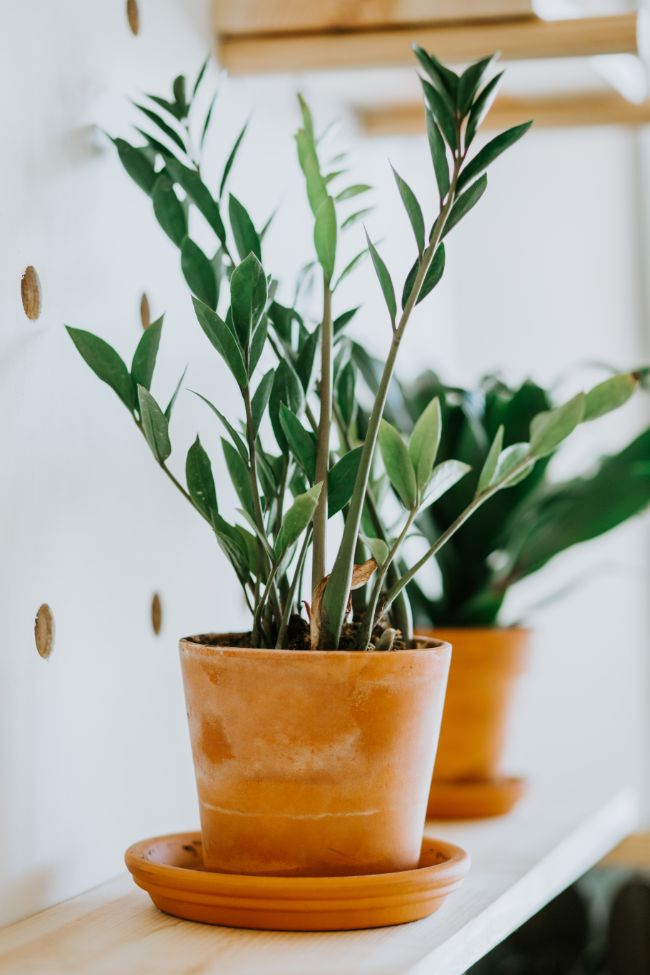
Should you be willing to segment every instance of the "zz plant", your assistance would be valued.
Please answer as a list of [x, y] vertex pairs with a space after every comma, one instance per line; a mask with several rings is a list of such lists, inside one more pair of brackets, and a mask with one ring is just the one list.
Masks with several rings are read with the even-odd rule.
[[[187, 452], [184, 485], [170, 467], [170, 422], [183, 377], [164, 408], [151, 390], [163, 319], [145, 330], [129, 367], [106, 341], [84, 330], [68, 328], [72, 340], [91, 369], [116, 392], [148, 444], [156, 462], [211, 529], [240, 582], [252, 615], [251, 632], [241, 638], [256, 648], [389, 649], [403, 645], [392, 621], [398, 621], [404, 643], [411, 639], [403, 598], [405, 587], [471, 515], [498, 492], [520, 481], [584, 419], [615, 406], [621, 397], [618, 380], [533, 418], [530, 441], [503, 446], [501, 431], [495, 436], [470, 503], [416, 564], [402, 567], [400, 549], [422, 507], [436, 502], [470, 471], [468, 463], [451, 458], [435, 464], [442, 430], [440, 403], [436, 397], [422, 409], [408, 442], [383, 417], [399, 349], [415, 307], [440, 282], [445, 266], [445, 239], [485, 193], [488, 167], [526, 132], [530, 123], [512, 127], [473, 152], [475, 137], [497, 91], [501, 74], [485, 82], [494, 62], [492, 57], [476, 62], [459, 75], [417, 46], [414, 50], [421, 67], [428, 138], [440, 205], [427, 221], [409, 184], [394, 174], [414, 238], [413, 258], [398, 301], [393, 279], [374, 243], [367, 237], [362, 253], [340, 270], [341, 236], [357, 231], [366, 209], [349, 211], [350, 203], [369, 189], [365, 184], [341, 185], [340, 157], [326, 161], [308, 106], [300, 98], [301, 124], [295, 140], [313, 219], [314, 264], [320, 283], [323, 310], [314, 323], [300, 309], [299, 293], [291, 306], [279, 302], [271, 255], [263, 254], [265, 228], [257, 230], [244, 204], [225, 188], [244, 133], [243, 129], [225, 163], [217, 192], [208, 188], [200, 151], [212, 118], [213, 97], [205, 114], [200, 109], [207, 70], [203, 66], [189, 96], [184, 77], [175, 79], [171, 99], [152, 96], [138, 109], [153, 128], [137, 129], [145, 143], [135, 146], [122, 139], [113, 140], [125, 169], [150, 199], [158, 222], [180, 252], [181, 269], [191, 291], [198, 324], [229, 369], [241, 399], [241, 422], [233, 422], [208, 397], [200, 396], [223, 426], [222, 453], [240, 505], [236, 522], [228, 521], [220, 508], [210, 458], [198, 436]], [[355, 363], [343, 330], [357, 309], [335, 310], [338, 284], [368, 252], [385, 299], [389, 343], [362, 439], [354, 414]], [[375, 471], [378, 455], [405, 511], [401, 527], [389, 534], [377, 510]], [[343, 519], [341, 540], [331, 559], [327, 549], [328, 521], [337, 515]], [[194, 240], [196, 221], [203, 220], [214, 241], [210, 255]], [[306, 587], [308, 620], [299, 613]], [[311, 551], [311, 580], [304, 580]]]

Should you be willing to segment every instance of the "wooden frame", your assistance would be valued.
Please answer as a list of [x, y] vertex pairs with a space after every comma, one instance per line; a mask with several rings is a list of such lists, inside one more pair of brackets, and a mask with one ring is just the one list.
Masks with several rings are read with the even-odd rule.
[[221, 35], [218, 46], [221, 64], [233, 74], [247, 74], [312, 70], [413, 65], [411, 44], [414, 40], [446, 62], [461, 63], [476, 59], [491, 51], [500, 51], [504, 60], [514, 60], [563, 57], [587, 57], [606, 54], [626, 53], [639, 54], [639, 13], [627, 13], [600, 17], [545, 21], [534, 17], [520, 20], [371, 30], [277, 35]]
[[[483, 124], [482, 128], [501, 130], [532, 118], [536, 128], [618, 125], [635, 126], [650, 124], [650, 99], [638, 104], [630, 102], [616, 91], [603, 91], [568, 94], [558, 94], [520, 98], [502, 96], [496, 101]], [[359, 109], [357, 113], [361, 127], [368, 135], [391, 135], [418, 134], [424, 132], [424, 118], [422, 106], [419, 102]]]
[[424, 24], [518, 18], [533, 16], [533, 0], [363, 0], [310, 0], [236, 0], [213, 0], [214, 24], [219, 34], [230, 35], [285, 34], [334, 30], [354, 30]]

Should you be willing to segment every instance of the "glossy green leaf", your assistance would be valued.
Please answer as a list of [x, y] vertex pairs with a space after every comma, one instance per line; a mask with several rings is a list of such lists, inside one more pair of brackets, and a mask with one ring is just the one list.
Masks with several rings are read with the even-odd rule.
[[188, 491], [195, 506], [204, 517], [212, 523], [218, 512], [218, 506], [215, 485], [210, 460], [197, 435], [196, 439], [187, 454], [185, 471]]
[[254, 253], [249, 253], [247, 257], [233, 270], [230, 281], [231, 309], [233, 324], [240, 343], [243, 349], [248, 348], [253, 330], [257, 327], [263, 316], [267, 299], [267, 283], [265, 274], [260, 262]]
[[218, 203], [214, 200], [210, 192], [197, 171], [189, 168], [173, 157], [166, 157], [165, 162], [165, 168], [172, 180], [178, 183], [205, 218], [221, 243], [225, 245], [226, 233]]
[[317, 257], [322, 269], [325, 280], [329, 283], [333, 276], [336, 257], [337, 225], [335, 207], [332, 198], [328, 196], [322, 202], [315, 214], [314, 235], [314, 241]]
[[247, 376], [242, 353], [236, 338], [231, 330], [215, 311], [195, 296], [192, 300], [198, 321], [206, 335], [222, 357], [228, 366], [239, 386], [243, 389], [247, 384]]
[[217, 417], [229, 435], [233, 444], [238, 451], [244, 463], [248, 465], [249, 461], [249, 455], [247, 447], [242, 438], [237, 431], [220, 410], [206, 397], [194, 390], [191, 391], [206, 404]]
[[252, 489], [249, 469], [238, 450], [228, 441], [222, 438], [221, 442], [225, 460], [231, 480], [241, 504], [246, 512], [252, 516], [254, 512]]
[[134, 102], [135, 107], [140, 111], [152, 122], [156, 125], [158, 129], [184, 153], [186, 153], [187, 149], [183, 138], [174, 128], [162, 119], [160, 115], [147, 107]]
[[128, 409], [132, 412], [137, 407], [136, 393], [127, 367], [119, 355], [109, 344], [99, 337], [87, 331], [67, 326], [67, 331], [82, 357], [98, 378], [109, 385], [119, 397]]
[[186, 80], [183, 75], [179, 75], [174, 79], [172, 87], [176, 105], [179, 113], [179, 117], [183, 119], [187, 117], [188, 109], [189, 108], [186, 95]]
[[171, 417], [175, 404], [187, 371], [187, 366], [186, 366], [176, 386], [168, 404], [165, 410], [165, 415], [169, 421]]
[[136, 184], [148, 194], [152, 193], [156, 180], [156, 173], [152, 164], [147, 157], [143, 149], [134, 147], [123, 139], [117, 138], [113, 140], [123, 167]]
[[207, 110], [202, 128], [199, 144], [201, 149], [203, 148], [207, 134], [209, 129], [218, 95], [220, 90], [216, 88], [209, 104], [208, 110]]
[[456, 151], [458, 147], [458, 134], [455, 113], [450, 111], [439, 91], [431, 85], [428, 81], [421, 79], [427, 107], [431, 113], [444, 138], [446, 143], [452, 151]]
[[233, 194], [229, 194], [229, 214], [232, 231], [239, 256], [242, 261], [252, 252], [261, 262], [261, 243], [252, 221], [245, 207]]
[[253, 431], [255, 436], [258, 434], [262, 419], [267, 408], [275, 374], [273, 369], [270, 369], [262, 378], [253, 396], [251, 406]]
[[371, 241], [366, 230], [366, 237], [367, 245], [377, 277], [379, 281], [389, 314], [391, 321], [394, 327], [397, 312], [396, 299], [393, 284], [387, 268], [383, 260], [374, 245]]
[[337, 281], [332, 290], [335, 290], [360, 264], [368, 255], [369, 252], [367, 248], [363, 248], [363, 250], [356, 254], [348, 263], [339, 274]]
[[591, 389], [586, 395], [583, 421], [588, 421], [596, 419], [622, 406], [633, 394], [638, 384], [637, 378], [632, 373], [623, 373], [608, 378]]
[[458, 197], [451, 210], [445, 224], [441, 238], [444, 239], [453, 228], [477, 203], [487, 188], [487, 175], [485, 174], [475, 182], [462, 194]]
[[[494, 475], [491, 483], [495, 485], [503, 481], [502, 487], [512, 487], [528, 476], [533, 468], [535, 460], [531, 452], [531, 445], [524, 442], [519, 442], [506, 447], [499, 455]], [[528, 462], [526, 458], [531, 458]]]
[[467, 149], [472, 142], [477, 132], [490, 109], [498, 93], [503, 75], [503, 71], [488, 82], [476, 99], [470, 111], [465, 133], [465, 145]]
[[211, 59], [211, 55], [209, 53], [201, 65], [192, 89], [192, 101], [196, 95], [199, 88], [205, 76], [206, 71]]
[[439, 128], [430, 110], [427, 109], [425, 113], [428, 139], [435, 175], [440, 197], [442, 199], [447, 195], [450, 185], [449, 169], [446, 146]]
[[470, 64], [460, 76], [458, 88], [458, 108], [463, 117], [467, 114], [485, 74], [494, 61], [494, 54]]
[[333, 330], [334, 336], [338, 336], [356, 314], [359, 310], [361, 306], [357, 306], [344, 312], [335, 318], [333, 322]]
[[159, 223], [165, 232], [176, 245], [180, 247], [187, 233], [187, 219], [185, 211], [175, 192], [171, 180], [161, 172], [157, 177], [152, 196], [154, 212]]
[[304, 393], [299, 379], [291, 363], [286, 359], [281, 359], [276, 370], [269, 400], [269, 415], [276, 440], [281, 450], [285, 450], [287, 446], [286, 440], [279, 416], [281, 403], [285, 403], [297, 416], [301, 415], [304, 404]]
[[381, 567], [385, 562], [389, 553], [389, 547], [382, 539], [363, 535], [361, 538], [362, 542], [366, 545], [378, 566]]
[[342, 231], [347, 229], [353, 226], [363, 219], [372, 212], [373, 207], [366, 207], [352, 213], [342, 221], [341, 226]]
[[315, 476], [317, 448], [317, 441], [315, 435], [310, 431], [306, 430], [294, 412], [286, 404], [280, 403], [279, 419], [289, 447], [292, 453], [301, 466], [310, 483], [314, 482]]
[[559, 407], [539, 414], [532, 420], [530, 430], [530, 440], [531, 454], [537, 458], [543, 457], [553, 452], [560, 443], [580, 424], [584, 415], [586, 398], [584, 393], [579, 393], [566, 403]]
[[368, 192], [373, 188], [369, 185], [365, 184], [355, 184], [344, 189], [338, 193], [335, 197], [336, 202], [343, 202]]
[[320, 342], [320, 328], [315, 328], [306, 338], [303, 343], [296, 361], [296, 372], [301, 382], [304, 392], [308, 392], [311, 384], [316, 356]]
[[150, 389], [160, 341], [163, 322], [162, 315], [143, 332], [133, 357], [131, 371], [131, 375], [135, 386], [140, 385], [148, 390]]
[[341, 370], [338, 376], [336, 384], [336, 397], [340, 414], [345, 425], [349, 428], [355, 416], [357, 405], [355, 396], [356, 380], [356, 370], [353, 363], [349, 360]]
[[407, 448], [398, 431], [387, 420], [381, 420], [378, 440], [387, 475], [391, 484], [407, 509], [412, 511], [415, 506], [417, 498], [417, 489], [415, 473]]
[[268, 335], [268, 317], [264, 314], [254, 331], [251, 339], [249, 357], [249, 377], [252, 376], [259, 362], [265, 348]]
[[480, 494], [492, 484], [496, 473], [498, 461], [503, 449], [504, 429], [503, 425], [499, 425], [481, 470], [476, 491], [476, 495]]
[[431, 476], [440, 441], [442, 429], [442, 418], [439, 398], [435, 397], [421, 414], [415, 425], [410, 437], [408, 445], [408, 451], [415, 474], [418, 491], [423, 492]]
[[362, 447], [358, 446], [347, 452], [330, 470], [328, 474], [328, 518], [332, 517], [346, 506], [351, 499], [361, 457]]
[[276, 560], [281, 559], [296, 541], [311, 522], [317, 506], [322, 487], [321, 483], [315, 485], [303, 494], [297, 496], [283, 518], [281, 528], [275, 543], [274, 552]]
[[444, 461], [434, 467], [423, 499], [428, 504], [433, 504], [453, 487], [471, 470], [471, 466], [461, 461], [452, 459]]
[[217, 281], [212, 264], [195, 242], [189, 237], [185, 237], [181, 246], [181, 268], [186, 281], [192, 292], [212, 309], [216, 309], [218, 297]]
[[[441, 279], [443, 275], [445, 266], [445, 249], [443, 244], [440, 244], [437, 249], [425, 276], [416, 304], [418, 304], [434, 289]], [[402, 297], [402, 308], [406, 305], [417, 276], [419, 261], [416, 261], [409, 273], [405, 282]]]
[[418, 201], [413, 191], [406, 181], [397, 172], [393, 167], [393, 172], [398, 188], [400, 195], [412, 227], [419, 253], [421, 255], [425, 245], [425, 228], [423, 215]]
[[444, 99], [448, 109], [451, 113], [455, 111], [459, 80], [457, 75], [443, 64], [436, 58], [418, 45], [414, 43], [413, 50], [418, 60], [433, 84]]
[[304, 126], [296, 133], [296, 140], [299, 162], [305, 178], [308, 199], [312, 212], [316, 214], [320, 206], [327, 196], [327, 184], [321, 172], [318, 157], [311, 113], [303, 97], [298, 94], [298, 98]]
[[142, 386], [138, 386], [137, 391], [139, 408], [144, 436], [157, 460], [162, 463], [171, 455], [171, 445], [168, 430], [168, 422], [167, 418], [150, 392]]
[[223, 194], [229, 175], [240, 147], [248, 126], [248, 120], [242, 128], [237, 137], [224, 166], [219, 189], [219, 198], [221, 198]]
[[459, 192], [478, 176], [505, 151], [517, 142], [528, 130], [533, 123], [530, 121], [513, 127], [498, 135], [485, 145], [462, 170], [457, 184]]

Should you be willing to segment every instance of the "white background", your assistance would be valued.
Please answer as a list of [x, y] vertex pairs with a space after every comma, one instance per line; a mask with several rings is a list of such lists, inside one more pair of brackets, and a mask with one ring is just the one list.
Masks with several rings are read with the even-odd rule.
[[[157, 226], [144, 195], [131, 183], [93, 122], [123, 135], [131, 115], [125, 97], [143, 90], [163, 92], [177, 72], [195, 73], [210, 43], [206, 5], [198, 0], [141, 0], [141, 35], [130, 35], [122, 3], [30, 0], [5, 11], [0, 76], [2, 143], [0, 302], [2, 454], [0, 517], [2, 544], [0, 686], [0, 922], [10, 921], [117, 874], [125, 846], [142, 836], [195, 826], [197, 817], [176, 647], [180, 635], [245, 624], [241, 598], [224, 560], [197, 517], [160, 474], [120, 402], [83, 365], [63, 329], [64, 322], [97, 331], [129, 359], [141, 333], [138, 310], [141, 291], [148, 292], [154, 315], [168, 314], [154, 390], [165, 402], [187, 361], [187, 386], [211, 395], [233, 419], [238, 408], [231, 382], [194, 322], [175, 250]], [[625, 367], [648, 357], [640, 136], [616, 130], [535, 132], [494, 167], [487, 195], [449, 244], [447, 279], [422, 308], [406, 340], [402, 369], [407, 375], [424, 364], [442, 367], [451, 381], [470, 381], [495, 366], [515, 381], [528, 374], [547, 382], [579, 360], [604, 360]], [[648, 767], [648, 520], [637, 520], [600, 545], [567, 554], [510, 605], [512, 618], [542, 595], [603, 564], [604, 572], [534, 620], [537, 632], [532, 669], [522, 691], [507, 768], [529, 773], [538, 787], [631, 781], [645, 790]], [[340, 90], [354, 90], [354, 74], [333, 96], [319, 79], [232, 80], [223, 90], [208, 154], [212, 186], [238, 129], [253, 108], [253, 122], [232, 183], [259, 225], [282, 203], [266, 249], [274, 275], [290, 275], [310, 253], [310, 230], [291, 137], [297, 125], [294, 92], [303, 87], [323, 124], [346, 111]], [[410, 233], [391, 182], [388, 156], [431, 208], [433, 180], [424, 139], [359, 140], [348, 121], [338, 138], [354, 143], [355, 175], [378, 186], [371, 228], [389, 265], [401, 279], [409, 263]], [[216, 425], [186, 392], [173, 422], [174, 468], [181, 473], [184, 454], [198, 429], [211, 452], [223, 505], [230, 503]], [[366, 266], [350, 282], [338, 310], [365, 301], [355, 334], [379, 355], [389, 338], [373, 271]], [[578, 434], [567, 470], [630, 438], [648, 417], [641, 399], [617, 416]], [[56, 620], [56, 644], [50, 661], [39, 659], [33, 640], [33, 617], [41, 602], [50, 603]], [[20, 304], [20, 276], [28, 263], [37, 267], [44, 292], [40, 321], [28, 322]], [[160, 638], [152, 634], [149, 611], [153, 591], [161, 593], [165, 623]]]

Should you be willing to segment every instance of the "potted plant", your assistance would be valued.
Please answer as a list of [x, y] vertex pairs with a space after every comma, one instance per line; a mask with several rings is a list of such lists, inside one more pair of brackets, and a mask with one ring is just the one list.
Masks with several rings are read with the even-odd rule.
[[[522, 781], [499, 777], [499, 773], [509, 713], [518, 676], [526, 663], [531, 631], [520, 626], [507, 626], [502, 622], [503, 602], [512, 585], [540, 570], [567, 548], [603, 535], [650, 504], [650, 429], [645, 430], [618, 452], [566, 480], [554, 481], [548, 477], [548, 465], [555, 451], [548, 453], [524, 480], [492, 499], [436, 554], [435, 573], [439, 573], [438, 595], [429, 598], [414, 579], [409, 586], [409, 597], [419, 633], [432, 633], [454, 644], [454, 653], [429, 807], [429, 815], [448, 816], [485, 815], [506, 811], [523, 792]], [[401, 387], [402, 401], [394, 405], [415, 421], [423, 405], [438, 397], [443, 423], [438, 458], [457, 457], [473, 467], [465, 479], [421, 513], [417, 525], [430, 542], [451, 528], [471, 500], [480, 470], [501, 427], [506, 449], [524, 438], [539, 411], [552, 409], [552, 394], [529, 379], [514, 389], [495, 376], [486, 376], [474, 390], [445, 385], [436, 374], [427, 370], [413, 385]], [[639, 380], [647, 379], [648, 370], [641, 370], [605, 382], [620, 388], [621, 403]]]
[[[181, 640], [181, 658], [200, 805], [204, 860], [208, 868], [242, 873], [288, 875], [373, 874], [417, 865], [449, 663], [450, 646], [437, 640], [414, 641], [407, 625], [400, 634], [390, 611], [428, 557], [407, 568], [397, 567], [401, 546], [420, 510], [452, 488], [470, 468], [454, 458], [435, 464], [441, 429], [440, 403], [436, 397], [422, 410], [407, 444], [383, 415], [399, 349], [414, 308], [440, 281], [446, 260], [443, 239], [479, 200], [487, 185], [486, 168], [527, 131], [527, 123], [502, 133], [475, 152], [473, 139], [497, 89], [499, 76], [483, 83], [493, 59], [482, 59], [458, 76], [418, 47], [433, 168], [439, 192], [439, 210], [428, 223], [408, 183], [395, 176], [415, 240], [399, 307], [392, 279], [373, 242], [365, 242], [386, 303], [389, 345], [362, 442], [350, 442], [350, 399], [356, 372], [338, 339], [352, 312], [335, 308], [338, 284], [351, 267], [341, 267], [341, 239], [361, 217], [353, 202], [368, 187], [342, 184], [336, 161], [327, 162], [307, 105], [300, 100], [302, 123], [295, 139], [313, 218], [313, 240], [322, 302], [316, 321], [280, 300], [280, 285], [273, 275], [273, 257], [242, 202], [224, 191], [241, 136], [226, 161], [217, 193], [206, 185], [199, 148], [212, 114], [197, 118], [205, 74], [203, 68], [189, 93], [183, 77], [174, 80], [172, 99], [153, 96], [140, 108], [153, 129], [141, 130], [143, 145], [114, 140], [123, 166], [151, 200], [156, 219], [177, 247], [199, 326], [232, 375], [232, 391], [216, 405], [204, 398], [223, 428], [222, 453], [241, 506], [234, 519], [220, 508], [210, 457], [198, 437], [187, 451], [184, 482], [170, 467], [172, 414], [182, 378], [165, 408], [151, 390], [163, 320], [144, 331], [129, 368], [109, 343], [87, 331], [68, 328], [73, 342], [91, 369], [114, 390], [166, 476], [206, 523], [238, 578], [252, 615], [249, 632], [199, 635]], [[525, 474], [592, 410], [593, 397], [608, 404], [616, 390], [609, 386], [537, 417], [532, 442], [502, 449], [497, 439], [481, 472], [480, 488], [464, 517]], [[404, 507], [404, 523], [393, 537], [380, 519], [373, 494], [373, 463], [378, 453]], [[194, 240], [197, 219], [203, 219], [215, 238], [210, 256]], [[343, 520], [341, 540], [332, 554], [327, 551], [329, 518]], [[225, 415], [235, 393], [240, 399], [240, 421]], [[360, 590], [365, 598], [351, 603], [351, 593]]]

